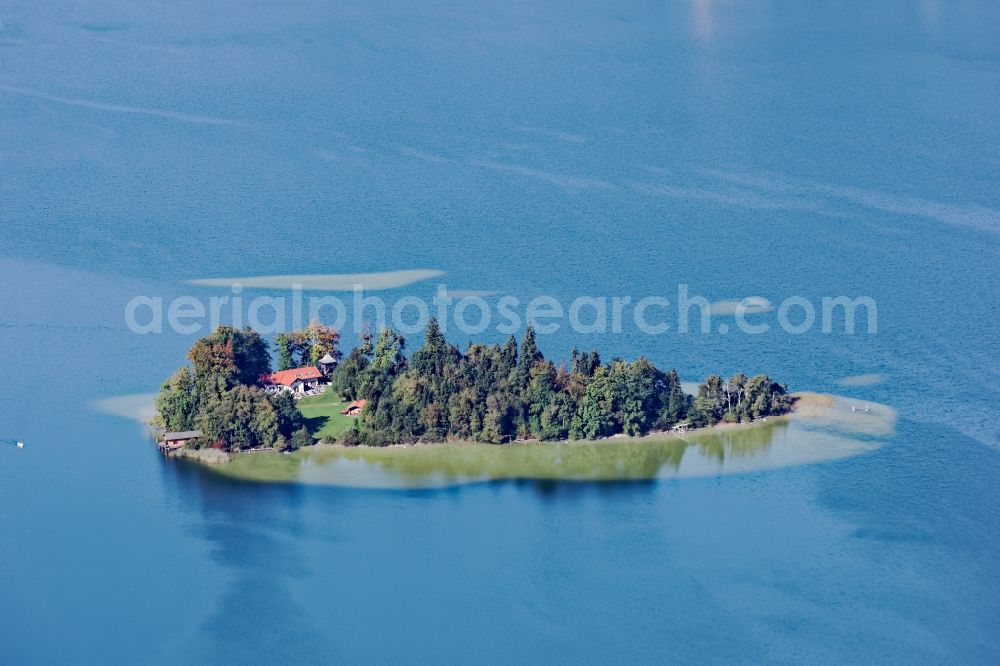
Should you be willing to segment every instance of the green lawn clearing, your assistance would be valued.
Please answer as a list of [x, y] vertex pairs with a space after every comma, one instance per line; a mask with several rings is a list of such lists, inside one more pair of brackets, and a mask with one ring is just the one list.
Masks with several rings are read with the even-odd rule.
[[338, 437], [355, 423], [357, 417], [343, 415], [339, 412], [346, 407], [347, 403], [341, 400], [330, 390], [321, 395], [302, 398], [296, 403], [306, 420], [306, 424], [314, 439], [319, 440], [325, 437]]

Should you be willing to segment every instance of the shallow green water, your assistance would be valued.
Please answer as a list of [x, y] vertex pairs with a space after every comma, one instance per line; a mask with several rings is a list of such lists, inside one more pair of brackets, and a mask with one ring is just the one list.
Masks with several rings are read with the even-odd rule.
[[722, 475], [777, 468], [842, 458], [869, 452], [879, 446], [879, 437], [891, 434], [895, 419], [894, 411], [884, 406], [838, 398], [819, 411], [745, 425], [693, 431], [685, 434], [661, 434], [638, 438], [616, 438], [594, 441], [547, 443], [518, 443], [500, 446], [473, 444], [431, 444], [379, 448], [319, 446], [289, 455], [266, 452], [239, 455], [229, 464], [210, 467], [219, 474], [245, 480], [378, 488], [437, 487], [503, 479], [594, 481], [615, 481]]

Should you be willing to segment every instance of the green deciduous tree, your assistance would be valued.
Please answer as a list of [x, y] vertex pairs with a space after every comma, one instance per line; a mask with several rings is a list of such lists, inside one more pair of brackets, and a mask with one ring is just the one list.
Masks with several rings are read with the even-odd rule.
[[198, 340], [189, 352], [188, 358], [192, 361], [196, 383], [204, 380], [221, 378], [229, 388], [237, 384], [252, 385], [258, 382], [261, 376], [270, 372], [271, 368], [270, 352], [266, 341], [255, 331], [248, 327], [237, 329], [226, 326], [220, 326], [210, 335]]
[[268, 398], [260, 388], [243, 385], [239, 385], [234, 388], [212, 396], [207, 400], [196, 420], [204, 440], [228, 451], [237, 451], [260, 447], [270, 447], [275, 443], [279, 435], [277, 414]]
[[196, 341], [189, 352], [192, 368], [182, 368], [164, 384], [157, 399], [157, 408], [166, 428], [173, 430], [198, 429], [202, 431], [201, 444], [214, 445], [229, 451], [272, 446], [282, 437], [289, 437], [294, 429], [302, 427], [303, 419], [291, 397], [286, 394], [267, 395], [258, 384], [260, 376], [270, 371], [270, 357], [266, 342], [254, 330], [219, 327], [210, 335]]
[[333, 390], [342, 398], [346, 400], [356, 400], [361, 398], [361, 382], [371, 362], [374, 351], [374, 346], [371, 333], [366, 331], [362, 335], [361, 344], [350, 352], [344, 361], [338, 365], [331, 379], [331, 385], [329, 390]]
[[275, 347], [278, 354], [278, 364], [277, 369], [280, 371], [295, 368], [291, 340], [287, 334], [281, 333], [276, 336], [275, 341]]
[[296, 430], [288, 441], [287, 448], [290, 450], [295, 450], [309, 446], [313, 443], [312, 437], [304, 426]]
[[156, 400], [156, 407], [162, 421], [167, 430], [174, 431], [184, 431], [193, 429], [198, 410], [198, 396], [196, 392], [194, 379], [189, 368], [185, 366], [176, 371], [162, 386]]

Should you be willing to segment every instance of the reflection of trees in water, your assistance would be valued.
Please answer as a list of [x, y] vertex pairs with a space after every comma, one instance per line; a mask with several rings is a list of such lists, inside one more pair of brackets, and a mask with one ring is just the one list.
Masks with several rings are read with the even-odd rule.
[[[664, 466], [677, 470], [689, 444], [681, 439], [674, 440], [641, 442], [625, 442], [618, 444], [617, 454], [621, 464], [608, 473], [612, 473], [622, 469], [627, 471], [627, 478], [643, 479], [656, 477]], [[608, 443], [610, 447], [616, 443]]]
[[647, 496], [648, 489], [655, 487], [657, 482], [657, 478], [625, 479], [609, 480], [597, 483], [592, 480], [554, 479], [516, 479], [500, 479], [492, 482], [498, 484], [510, 484], [534, 490], [540, 498], [547, 500], [569, 498], [590, 497], [597, 495], [610, 497]]
[[321, 632], [311, 625], [305, 612], [293, 598], [288, 584], [306, 574], [297, 540], [303, 532], [302, 507], [303, 494], [332, 489], [312, 489], [293, 484], [258, 484], [231, 480], [184, 461], [168, 461], [163, 465], [168, 497], [184, 504], [183, 515], [200, 515], [201, 522], [190, 526], [191, 531], [211, 545], [211, 560], [223, 573], [223, 589], [215, 608], [193, 632], [196, 638], [177, 648], [183, 653], [175, 659], [194, 662], [229, 663], [292, 661], [302, 663], [322, 662], [321, 655], [330, 655], [330, 646]]
[[419, 445], [410, 447], [317, 449], [294, 456], [259, 454], [230, 463], [222, 472], [241, 478], [294, 483], [299, 480], [304, 460], [309, 459], [308, 478], [315, 483], [346, 485], [361, 482], [378, 487], [430, 487], [475, 481], [514, 479], [591, 480], [600, 481], [652, 479], [680, 468], [685, 455], [693, 455], [720, 465], [729, 458], [749, 457], [767, 448], [779, 430], [787, 427], [787, 421], [778, 421], [751, 426], [698, 431], [684, 437], [672, 435], [634, 439], [610, 439], [593, 442], [578, 442], [490, 445]]
[[765, 449], [770, 445], [778, 431], [788, 427], [788, 422], [783, 421], [772, 423], [760, 424], [753, 427], [743, 428], [720, 429], [696, 441], [700, 454], [707, 458], [722, 463], [729, 457], [749, 457]]
[[458, 482], [481, 479], [627, 480], [651, 479], [661, 475], [664, 469], [678, 470], [685, 455], [693, 448], [696, 455], [722, 463], [728, 458], [750, 456], [768, 447], [778, 429], [788, 426], [784, 421], [748, 427], [725, 429], [695, 434], [686, 439], [674, 437], [549, 444], [416, 447], [390, 450], [351, 450], [341, 455], [366, 461], [386, 474], [386, 486], [432, 484], [436, 481]]

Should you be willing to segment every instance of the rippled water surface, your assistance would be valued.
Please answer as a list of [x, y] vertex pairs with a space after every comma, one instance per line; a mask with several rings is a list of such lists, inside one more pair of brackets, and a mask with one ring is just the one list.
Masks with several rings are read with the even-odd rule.
[[[1000, 221], [1000, 16], [996, 2], [891, 2], [453, 3], [236, 3], [0, 2], [0, 366], [7, 381], [0, 403], [0, 441], [25, 440], [26, 448], [0, 444], [0, 663], [355, 663], [972, 662], [1000, 662], [1000, 543], [997, 312]], [[790, 425], [773, 424], [768, 447], [662, 447], [646, 462], [591, 444], [599, 470], [634, 465], [641, 480], [594, 483], [543, 478], [454, 483], [483, 475], [460, 458], [453, 476], [435, 477], [397, 457], [362, 464], [405, 483], [366, 483], [350, 462], [305, 461], [297, 472], [323, 482], [263, 484], [162, 461], [130, 414], [142, 403], [101, 400], [152, 392], [181, 362], [192, 335], [134, 335], [124, 326], [124, 305], [132, 297], [224, 294], [212, 280], [234, 276], [327, 275], [317, 289], [356, 274], [373, 274], [384, 297], [431, 296], [438, 281], [466, 294], [674, 296], [681, 282], [714, 304], [711, 335], [575, 335], [565, 327], [539, 341], [550, 357], [597, 344], [606, 358], [646, 356], [690, 379], [715, 371], [768, 372], [796, 390], [817, 390], [887, 405], [899, 414], [892, 434], [865, 435], [856, 456], [813, 455], [803, 465], [727, 467], [736, 460], [809, 450]], [[878, 304], [878, 334], [720, 334], [739, 297], [776, 305], [789, 296], [871, 296]], [[285, 283], [265, 280], [248, 293], [277, 295]], [[508, 456], [486, 471], [523, 464]]]

